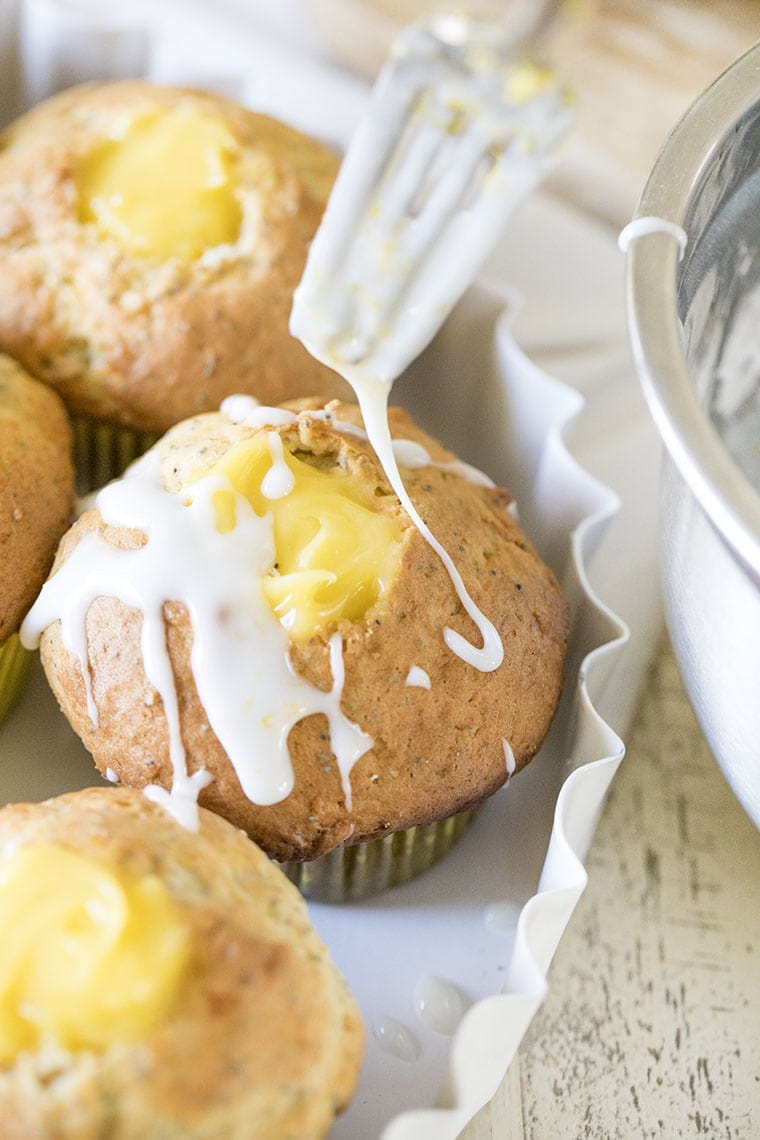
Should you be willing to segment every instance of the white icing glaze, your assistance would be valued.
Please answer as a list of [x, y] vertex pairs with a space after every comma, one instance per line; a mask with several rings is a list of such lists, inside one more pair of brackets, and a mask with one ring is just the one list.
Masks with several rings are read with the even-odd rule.
[[516, 761], [511, 747], [506, 738], [502, 738], [502, 743], [505, 760], [507, 775], [507, 783], [510, 780], [516, 769]]
[[434, 461], [424, 447], [416, 441], [401, 439], [395, 439], [392, 443], [394, 455], [399, 466], [411, 469], [430, 466], [452, 473], [473, 483], [484, 486], [491, 487], [495, 485], [488, 476], [471, 465], [459, 460], [444, 462]]
[[298, 418], [295, 413], [285, 409], [269, 407], [262, 405], [253, 397], [246, 395], [235, 395], [225, 398], [219, 410], [232, 421], [256, 430], [266, 427], [286, 426], [297, 423]]
[[142, 789], [145, 797], [163, 808], [182, 826], [187, 830], [197, 832], [199, 828], [198, 796], [201, 790], [211, 782], [212, 777], [205, 769], [201, 769], [192, 776], [184, 778], [180, 781], [174, 780], [172, 789], [168, 790], [156, 784], [151, 784]]
[[419, 532], [443, 562], [461, 604], [478, 629], [483, 640], [483, 646], [477, 647], [456, 631], [448, 627], [443, 632], [445, 644], [465, 662], [485, 672], [493, 671], [502, 663], [504, 652], [502, 642], [494, 625], [477, 606], [468, 592], [459, 572], [449, 554], [432, 533], [417, 511], [407, 492], [400, 474], [394, 453], [387, 413], [390, 384], [376, 379], [369, 375], [358, 372], [344, 377], [352, 384], [358, 400], [368, 438], [398, 499]]
[[[251, 396], [237, 395], [226, 398], [221, 405], [221, 412], [233, 421], [255, 429], [271, 426], [287, 426], [296, 424], [300, 417], [326, 422], [338, 432], [368, 441], [368, 433], [356, 425], [341, 419], [328, 409], [305, 410], [297, 414], [285, 410], [261, 405]], [[425, 448], [416, 441], [404, 439], [392, 439], [392, 449], [398, 465], [410, 469], [429, 466], [450, 472], [474, 484], [490, 487], [496, 485], [487, 475], [472, 465], [459, 460], [435, 462]]]
[[287, 496], [292, 490], [295, 484], [295, 476], [285, 460], [283, 446], [280, 434], [271, 430], [267, 435], [268, 448], [272, 459], [272, 465], [265, 475], [261, 485], [261, 491], [265, 498], [275, 500]]
[[620, 233], [618, 239], [619, 248], [624, 253], [628, 251], [632, 242], [650, 234], [663, 233], [672, 236], [676, 241], [679, 247], [679, 258], [682, 256], [687, 244], [687, 235], [681, 226], [669, 220], [653, 216], [645, 216], [634, 219], [626, 225]]
[[430, 690], [431, 686], [431, 681], [429, 676], [425, 670], [415, 665], [410, 668], [406, 678], [405, 684], [408, 686], [419, 687]]
[[417, 1061], [421, 1052], [419, 1041], [412, 1031], [402, 1021], [386, 1016], [381, 1016], [374, 1021], [373, 1028], [373, 1034], [374, 1038], [385, 1052], [398, 1059], [410, 1063]]
[[103, 488], [96, 502], [106, 523], [144, 531], [149, 541], [135, 550], [119, 550], [94, 533], [88, 533], [44, 588], [22, 626], [23, 643], [32, 648], [50, 623], [61, 619], [63, 644], [79, 659], [86, 687], [88, 708], [94, 724], [98, 722], [88, 663], [86, 616], [91, 604], [100, 594], [115, 597], [143, 612], [142, 653], [146, 677], [161, 697], [166, 717], [173, 774], [172, 795], [180, 801], [197, 798], [200, 776], [188, 776], [173, 673], [167, 649], [163, 605], [168, 599], [185, 604], [193, 627], [192, 669], [199, 695], [209, 723], [229, 757], [248, 799], [262, 806], [283, 800], [293, 788], [293, 774], [286, 743], [291, 726], [317, 711], [326, 714], [345, 793], [349, 800], [351, 766], [372, 746], [371, 738], [342, 715], [340, 701], [344, 677], [340, 638], [336, 633], [329, 644], [334, 686], [326, 693], [305, 682], [290, 666], [288, 636], [265, 602], [258, 582], [275, 560], [271, 514], [259, 518], [244, 497], [235, 493], [236, 526], [222, 535], [217, 529], [212, 498], [219, 489], [232, 490], [228, 480], [213, 473], [173, 494], [162, 488], [159, 455], [152, 451], [131, 467], [126, 477]]
[[417, 1015], [423, 1023], [441, 1035], [450, 1036], [454, 1034], [470, 1003], [454, 984], [444, 979], [428, 974], [423, 974], [415, 985], [413, 995], [413, 1006]]

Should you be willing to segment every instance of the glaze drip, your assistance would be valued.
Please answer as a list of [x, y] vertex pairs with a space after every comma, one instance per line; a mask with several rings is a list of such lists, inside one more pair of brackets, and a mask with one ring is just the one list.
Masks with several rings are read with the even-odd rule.
[[679, 248], [679, 258], [683, 256], [688, 240], [687, 234], [681, 226], [669, 220], [654, 216], [644, 216], [634, 219], [626, 225], [620, 233], [618, 239], [618, 245], [621, 251], [626, 253], [629, 249], [632, 242], [646, 236], [657, 233], [666, 234], [674, 238]]
[[427, 672], [418, 666], [414, 665], [409, 670], [406, 678], [405, 685], [413, 687], [420, 687], [429, 690], [431, 687], [431, 681]]
[[433, 534], [416, 509], [404, 485], [394, 453], [387, 413], [387, 407], [390, 390], [390, 384], [365, 375], [348, 379], [356, 393], [368, 438], [398, 499], [421, 535], [439, 557], [447, 572], [462, 606], [479, 631], [483, 644], [479, 648], [449, 626], [444, 629], [443, 636], [446, 646], [464, 661], [484, 672], [492, 672], [502, 664], [504, 653], [503, 644], [496, 628], [472, 599], [456, 566], [446, 550]]
[[350, 798], [349, 775], [354, 763], [373, 745], [370, 737], [341, 714], [340, 703], [344, 677], [340, 637], [336, 633], [329, 643], [333, 683], [329, 692], [320, 691], [297, 674], [290, 664], [288, 636], [265, 602], [259, 581], [273, 563], [274, 551], [271, 516], [259, 517], [242, 494], [235, 496], [236, 526], [223, 534], [216, 528], [214, 494], [221, 490], [230, 493], [229, 481], [212, 473], [172, 494], [162, 487], [159, 456], [153, 451], [133, 465], [126, 477], [105, 487], [95, 500], [106, 524], [133, 528], [147, 535], [148, 542], [131, 550], [118, 549], [96, 533], [87, 534], [58, 572], [47, 582], [21, 630], [24, 644], [33, 648], [48, 625], [60, 618], [64, 643], [79, 661], [87, 690], [89, 715], [98, 722], [88, 663], [86, 616], [92, 602], [101, 594], [117, 598], [142, 612], [142, 653], [146, 676], [163, 701], [174, 777], [172, 792], [180, 815], [186, 816], [187, 804], [196, 798], [205, 777], [188, 773], [185, 749], [181, 734], [177, 693], [166, 643], [165, 601], [171, 600], [185, 605], [194, 631], [191, 664], [196, 686], [210, 725], [229, 757], [248, 799], [263, 806], [283, 800], [293, 788], [293, 773], [286, 741], [293, 724], [314, 713], [326, 714], [346, 797]]
[[[338, 417], [328, 409], [309, 410], [297, 414], [284, 409], [261, 406], [252, 396], [238, 395], [223, 400], [220, 411], [234, 422], [257, 429], [269, 426], [292, 426], [298, 423], [300, 415], [309, 419], [327, 422], [338, 432], [369, 442], [367, 431]], [[427, 450], [417, 441], [393, 438], [391, 444], [396, 463], [401, 467], [408, 469], [431, 467], [449, 472], [474, 484], [489, 487], [495, 486], [493, 480], [477, 468], [460, 460], [444, 461], [433, 460]]]

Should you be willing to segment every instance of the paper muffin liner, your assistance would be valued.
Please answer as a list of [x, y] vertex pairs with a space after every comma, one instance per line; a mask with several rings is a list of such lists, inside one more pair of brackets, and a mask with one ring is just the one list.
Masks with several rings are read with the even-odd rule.
[[0, 644], [0, 722], [5, 719], [24, 687], [28, 677], [33, 654], [21, 645], [18, 634], [14, 633]]
[[335, 850], [316, 860], [298, 863], [281, 863], [282, 870], [307, 899], [320, 902], [337, 903], [366, 899], [387, 889], [408, 882], [438, 863], [465, 833], [477, 814], [477, 807], [429, 824], [413, 826], [384, 836]]
[[132, 461], [149, 449], [160, 438], [157, 433], [144, 432], [114, 424], [99, 421], [87, 416], [81, 415], [72, 417], [74, 459], [78, 494], [83, 495], [100, 488], [111, 480], [120, 476]]

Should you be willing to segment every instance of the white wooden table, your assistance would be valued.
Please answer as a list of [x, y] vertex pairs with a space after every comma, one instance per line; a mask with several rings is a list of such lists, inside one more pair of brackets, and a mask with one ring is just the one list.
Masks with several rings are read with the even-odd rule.
[[760, 834], [738, 805], [709, 752], [686, 699], [669, 646], [665, 644], [653, 667], [625, 760], [615, 780], [587, 862], [590, 881], [565, 934], [551, 970], [549, 996], [535, 1020], [520, 1055], [519, 1078], [513, 1070], [492, 1102], [463, 1134], [469, 1140], [661, 1137], [699, 1136], [750, 1140], [760, 1132]]

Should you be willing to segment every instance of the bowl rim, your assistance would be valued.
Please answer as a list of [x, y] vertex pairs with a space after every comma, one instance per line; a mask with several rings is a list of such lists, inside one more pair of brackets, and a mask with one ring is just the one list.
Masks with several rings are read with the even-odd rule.
[[[760, 582], [760, 495], [736, 465], [717, 432], [700, 407], [688, 375], [677, 308], [677, 269], [681, 249], [672, 232], [652, 229], [643, 240], [631, 240], [626, 259], [626, 297], [629, 331], [634, 359], [644, 395], [668, 453], [713, 526], [753, 578]], [[692, 193], [722, 142], [742, 117], [760, 101], [760, 41], [728, 67], [694, 102], [664, 141], [635, 211], [634, 218], [659, 218], [683, 228]]]

